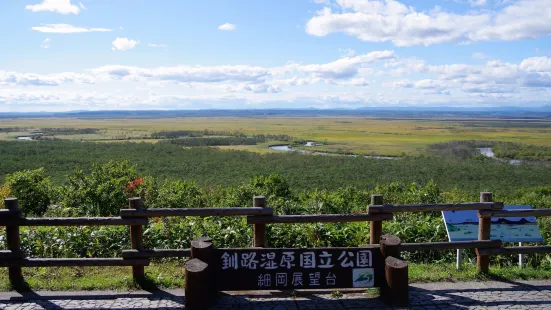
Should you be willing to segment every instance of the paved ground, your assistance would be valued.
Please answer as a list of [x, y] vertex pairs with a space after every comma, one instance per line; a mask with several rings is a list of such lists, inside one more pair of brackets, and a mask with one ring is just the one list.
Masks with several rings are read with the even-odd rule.
[[[551, 309], [551, 281], [522, 281], [520, 282], [481, 282], [413, 284], [410, 290], [410, 309]], [[0, 309], [133, 309], [137, 308], [146, 309], [181, 309], [184, 304], [183, 290], [168, 290], [155, 293], [143, 292], [136, 292], [124, 293], [108, 291], [96, 292], [42, 292], [30, 293], [23, 296], [17, 293], [0, 293]], [[363, 293], [355, 292], [347, 293], [339, 298], [335, 298], [328, 292], [300, 292], [299, 296], [292, 297], [282, 292], [250, 292], [246, 295], [232, 294], [223, 294], [218, 298], [217, 303], [212, 309], [368, 309], [388, 309], [381, 301], [374, 297]]]

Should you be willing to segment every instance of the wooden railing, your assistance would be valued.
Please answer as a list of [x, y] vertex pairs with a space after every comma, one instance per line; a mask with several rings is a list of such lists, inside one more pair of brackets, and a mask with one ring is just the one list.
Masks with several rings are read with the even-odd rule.
[[[24, 283], [21, 267], [94, 266], [131, 266], [133, 270], [133, 277], [139, 283], [144, 280], [144, 267], [149, 265], [151, 258], [184, 257], [191, 257], [191, 249], [146, 249], [143, 245], [143, 225], [148, 225], [149, 217], [190, 216], [247, 216], [247, 223], [252, 224], [254, 233], [253, 247], [266, 247], [266, 224], [282, 224], [336, 222], [370, 222], [370, 244], [378, 244], [382, 237], [382, 222], [394, 219], [392, 214], [400, 212], [413, 212], [478, 210], [479, 220], [479, 233], [477, 241], [418, 243], [404, 243], [394, 248], [399, 252], [407, 252], [431, 250], [476, 249], [478, 269], [482, 272], [488, 272], [489, 264], [488, 255], [508, 254], [551, 253], [551, 246], [502, 247], [502, 241], [490, 240], [491, 217], [537, 216], [551, 216], [551, 209], [513, 210], [503, 210], [503, 202], [492, 202], [492, 193], [481, 193], [481, 202], [448, 204], [431, 204], [397, 205], [383, 204], [383, 195], [372, 195], [372, 201], [365, 214], [273, 215], [273, 209], [266, 206], [266, 199], [262, 196], [254, 196], [252, 208], [188, 208], [166, 209], [143, 209], [141, 198], [129, 198], [129, 208], [120, 210], [120, 217], [47, 218], [22, 218], [16, 198], [5, 199], [6, 209], [0, 211], [0, 226], [6, 226], [7, 251], [0, 251], [0, 267], [8, 267], [10, 282], [16, 287]], [[131, 249], [122, 251], [120, 258], [25, 258], [21, 250], [20, 227], [27, 226], [85, 226], [121, 225], [130, 226]]]

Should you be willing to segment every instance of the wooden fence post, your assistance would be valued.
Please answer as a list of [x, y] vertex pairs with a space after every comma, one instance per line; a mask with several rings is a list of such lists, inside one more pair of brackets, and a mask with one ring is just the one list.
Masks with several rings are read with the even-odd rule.
[[[266, 224], [262, 223], [263, 224], [253, 224], [254, 239], [254, 243], [253, 246], [256, 247], [265, 247], [266, 245]], [[254, 196], [253, 199], [253, 207], [262, 208], [266, 208], [266, 198], [263, 196]]]
[[202, 237], [191, 242], [191, 259], [185, 265], [185, 309], [205, 309], [210, 305], [214, 303], [216, 298], [216, 283], [214, 277], [214, 249], [212, 239], [208, 237]]
[[[479, 225], [478, 240], [490, 240], [491, 226], [491, 218], [484, 218], [480, 217], [480, 210], [479, 213]], [[476, 252], [477, 254], [477, 265], [479, 272], [485, 273], [489, 273], [489, 255], [480, 255], [477, 248]], [[493, 202], [493, 197], [491, 192], [480, 192], [480, 202]]]
[[[380, 241], [381, 236], [382, 232], [382, 221], [371, 221], [370, 224], [370, 244], [378, 244]], [[371, 205], [382, 205], [383, 203], [383, 195], [375, 194], [371, 196]], [[368, 213], [370, 214], [374, 214], [375, 213], [368, 209]]]
[[[131, 248], [139, 251], [143, 250], [143, 225], [130, 225], [130, 232]], [[132, 266], [133, 277], [136, 282], [141, 283], [145, 280], [145, 266]], [[140, 197], [135, 197], [133, 198], [129, 198], [129, 208], [138, 211], [142, 211], [142, 201]]]
[[[6, 228], [7, 248], [15, 255], [21, 256], [22, 254], [21, 250], [20, 233], [20, 229], [16, 222], [16, 225], [7, 225]], [[16, 288], [20, 288], [24, 283], [24, 279], [22, 274], [22, 270], [21, 266], [14, 266], [8, 268], [9, 272], [9, 276], [10, 282], [12, 287]], [[22, 216], [21, 215], [18, 205], [18, 200], [15, 198], [8, 198], [4, 200], [6, 208], [14, 213], [13, 218]]]
[[409, 302], [408, 271], [408, 263], [400, 259], [400, 249], [401, 241], [397, 236], [385, 235], [381, 237], [380, 246], [381, 253], [385, 259], [385, 280], [381, 287], [381, 296], [384, 302], [389, 305], [400, 306], [407, 306]]

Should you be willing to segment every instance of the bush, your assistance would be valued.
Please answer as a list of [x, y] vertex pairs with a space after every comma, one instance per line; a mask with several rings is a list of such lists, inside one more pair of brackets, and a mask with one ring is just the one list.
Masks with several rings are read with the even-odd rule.
[[11, 190], [11, 195], [18, 198], [19, 207], [23, 215], [32, 215], [39, 216], [43, 215], [50, 204], [53, 201], [57, 198], [57, 189], [50, 181], [49, 177], [46, 177], [44, 170], [41, 168], [34, 170], [26, 170], [10, 174], [6, 178], [6, 184]]
[[68, 185], [62, 188], [63, 195], [61, 203], [66, 207], [75, 209], [76, 213], [81, 215], [98, 216], [106, 216], [118, 214], [121, 208], [126, 208], [128, 204], [128, 198], [141, 195], [146, 193], [146, 180], [138, 175], [135, 166], [126, 161], [118, 162], [112, 161], [103, 165], [94, 164], [90, 173], [86, 173], [82, 170], [76, 169], [73, 175], [68, 176]]

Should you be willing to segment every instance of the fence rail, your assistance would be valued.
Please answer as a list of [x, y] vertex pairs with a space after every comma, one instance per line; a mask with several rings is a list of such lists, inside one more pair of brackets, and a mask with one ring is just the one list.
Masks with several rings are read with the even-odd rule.
[[368, 214], [323, 214], [321, 215], [291, 215], [269, 216], [247, 216], [247, 224], [257, 224], [262, 223], [266, 224], [285, 223], [313, 223], [358, 222], [376, 221], [393, 220], [393, 214], [376, 214], [372, 215]]
[[[129, 198], [129, 209], [120, 209], [120, 217], [43, 218], [22, 218], [16, 198], [9, 198], [5, 200], [6, 209], [0, 210], [0, 226], [6, 226], [7, 251], [0, 251], [0, 267], [8, 267], [11, 284], [16, 287], [23, 282], [21, 267], [95, 266], [132, 266], [133, 277], [139, 283], [145, 278], [144, 266], [148, 266], [152, 258], [181, 257], [194, 257], [192, 251], [201, 247], [200, 243], [193, 245], [188, 249], [146, 249], [143, 244], [143, 225], [147, 225], [150, 217], [191, 216], [247, 216], [247, 224], [253, 224], [254, 240], [253, 247], [267, 247], [266, 224], [358, 222], [370, 222], [370, 244], [379, 244], [382, 237], [382, 223], [393, 219], [393, 214], [401, 212], [418, 212], [478, 210], [479, 216], [479, 228], [478, 241], [416, 243], [404, 243], [393, 248], [397, 255], [402, 252], [461, 249], [476, 249], [478, 269], [482, 272], [488, 272], [490, 255], [544, 253], [551, 253], [551, 246], [530, 246], [509, 248], [503, 247], [501, 241], [490, 240], [491, 217], [541, 216], [551, 216], [551, 209], [513, 210], [503, 210], [503, 202], [492, 202], [492, 193], [481, 193], [480, 202], [441, 204], [394, 205], [384, 204], [382, 195], [372, 195], [371, 203], [364, 214], [278, 215], [274, 215], [273, 209], [266, 206], [266, 199], [262, 196], [254, 196], [252, 208], [191, 208], [169, 209], [144, 209], [140, 198]], [[121, 225], [130, 227], [131, 249], [123, 250], [120, 258], [25, 258], [21, 251], [20, 226], [92, 226]], [[193, 242], [211, 243], [210, 238], [205, 237]], [[385, 240], [384, 244], [391, 244], [392, 240]]]
[[410, 252], [430, 250], [444, 250], [467, 249], [477, 249], [498, 248], [502, 246], [502, 242], [499, 240], [488, 240], [486, 241], [468, 241], [446, 242], [415, 243], [404, 243], [400, 245], [400, 251], [406, 252]]

